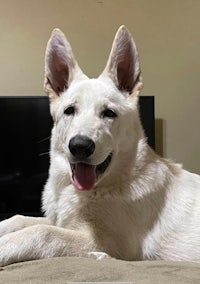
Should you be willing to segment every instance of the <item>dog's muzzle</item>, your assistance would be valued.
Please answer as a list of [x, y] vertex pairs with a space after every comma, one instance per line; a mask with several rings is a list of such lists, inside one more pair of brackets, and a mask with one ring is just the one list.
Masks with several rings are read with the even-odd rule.
[[94, 186], [99, 176], [103, 174], [109, 166], [112, 159], [112, 153], [109, 154], [105, 160], [101, 164], [97, 165], [93, 165], [89, 163], [89, 159], [90, 157], [94, 152], [95, 148], [95, 144], [89, 137], [80, 135], [77, 135], [72, 138], [69, 143], [69, 149], [73, 157], [75, 162], [71, 163], [72, 173], [72, 177], [75, 185], [77, 189], [82, 190], [91, 190]]

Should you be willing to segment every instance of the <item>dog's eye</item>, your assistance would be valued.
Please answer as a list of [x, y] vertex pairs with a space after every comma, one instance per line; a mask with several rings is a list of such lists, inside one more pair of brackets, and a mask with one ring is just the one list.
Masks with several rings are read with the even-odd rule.
[[105, 118], [105, 117], [109, 118], [113, 118], [117, 117], [117, 115], [113, 110], [109, 109], [105, 109], [102, 113], [102, 117]]
[[75, 112], [75, 108], [73, 106], [69, 106], [71, 107], [66, 108], [64, 112], [66, 115], [73, 115]]

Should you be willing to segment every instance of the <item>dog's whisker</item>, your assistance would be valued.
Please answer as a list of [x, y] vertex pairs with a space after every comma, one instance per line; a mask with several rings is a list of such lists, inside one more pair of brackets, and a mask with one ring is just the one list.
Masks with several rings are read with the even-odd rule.
[[48, 152], [40, 153], [39, 156], [43, 156], [48, 155], [50, 154], [49, 150]]
[[42, 139], [36, 142], [39, 143], [37, 144], [50, 140], [50, 136], [47, 137]]

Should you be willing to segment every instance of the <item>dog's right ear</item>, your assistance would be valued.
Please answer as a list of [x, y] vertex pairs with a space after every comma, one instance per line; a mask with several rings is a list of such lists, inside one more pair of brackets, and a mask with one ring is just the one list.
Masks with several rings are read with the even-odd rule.
[[45, 91], [50, 96], [51, 100], [58, 96], [67, 89], [73, 80], [82, 78], [84, 75], [77, 63], [73, 54], [72, 49], [70, 45], [62, 31], [58, 29], [54, 29], [50, 38], [47, 45], [45, 57], [45, 74], [44, 87]]

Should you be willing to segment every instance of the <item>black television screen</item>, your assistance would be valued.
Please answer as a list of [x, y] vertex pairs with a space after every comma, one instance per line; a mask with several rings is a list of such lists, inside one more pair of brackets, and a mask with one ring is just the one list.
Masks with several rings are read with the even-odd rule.
[[[48, 97], [44, 96], [26, 97], [11, 97], [0, 97], [0, 129], [1, 133], [0, 146], [0, 219], [16, 214], [22, 214], [36, 216], [41, 215], [40, 208], [40, 202], [41, 192], [48, 176], [49, 160], [49, 152], [50, 136], [52, 125], [52, 121], [49, 110], [49, 102]], [[139, 101], [141, 118], [148, 140], [149, 144], [153, 149], [155, 145], [154, 116], [154, 97], [150, 96], [142, 96]]]

